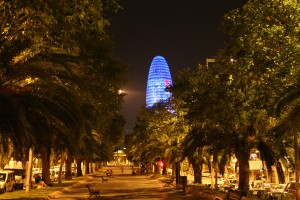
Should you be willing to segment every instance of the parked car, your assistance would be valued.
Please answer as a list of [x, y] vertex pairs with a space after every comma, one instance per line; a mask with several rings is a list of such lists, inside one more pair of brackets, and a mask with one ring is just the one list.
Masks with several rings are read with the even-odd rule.
[[12, 191], [14, 190], [15, 180], [15, 176], [14, 171], [10, 170], [2, 170], [4, 171], [0, 171], [0, 191], [1, 193], [5, 193], [7, 191]]
[[236, 188], [234, 189], [238, 188], [238, 180], [236, 179], [226, 179], [226, 182], [225, 180], [224, 185], [226, 185], [231, 186], [229, 187], [233, 189]]
[[264, 194], [263, 195], [261, 199], [264, 200], [294, 200], [294, 196], [292, 194], [285, 192], [268, 192]]
[[42, 173], [42, 169], [40, 168], [33, 168], [32, 171], [33, 174]]
[[[203, 171], [202, 172], [202, 177], [211, 177], [211, 173], [207, 170]], [[221, 178], [222, 176], [219, 172], [218, 174], [218, 178]]]
[[228, 185], [221, 185], [218, 187], [219, 191], [226, 192], [227, 192], [231, 189], [233, 189]]
[[249, 190], [248, 193], [250, 197], [254, 197], [258, 199], [261, 199], [267, 192], [265, 189], [261, 188], [253, 188]]
[[283, 184], [279, 184], [274, 187], [276, 188], [272, 188], [272, 192], [284, 192], [285, 186], [287, 185]]
[[[271, 192], [276, 191], [276, 188], [280, 189], [279, 188], [278, 186], [277, 188], [278, 184], [276, 183], [266, 183], [256, 182], [256, 185], [255, 183], [255, 179], [254, 182], [252, 181], [253, 184], [252, 185], [253, 187], [251, 188], [262, 188], [266, 190], [267, 192]], [[283, 192], [283, 189], [282, 190]]]
[[284, 189], [284, 192], [287, 192], [291, 194], [295, 195], [296, 187], [296, 182], [294, 181], [292, 181], [288, 183], [287, 184]]
[[203, 171], [202, 173], [202, 177], [211, 177], [211, 173], [208, 171]]
[[25, 169], [13, 168], [11, 168], [7, 169], [9, 168], [5, 169], [5, 170], [9, 170], [14, 171], [15, 179], [14, 189], [23, 189], [23, 185], [25, 178], [26, 173]]

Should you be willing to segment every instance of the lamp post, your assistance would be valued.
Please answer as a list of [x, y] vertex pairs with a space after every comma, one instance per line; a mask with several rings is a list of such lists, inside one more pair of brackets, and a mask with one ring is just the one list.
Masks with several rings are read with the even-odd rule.
[[118, 152], [119, 150], [117, 148], [117, 162], [116, 163], [118, 167], [119, 164], [119, 159]]
[[211, 175], [211, 188], [214, 189], [215, 189], [215, 173], [213, 163], [213, 155], [210, 156], [210, 161]]
[[299, 186], [299, 151], [298, 153], [299, 149], [298, 139], [298, 135], [296, 132], [294, 135], [294, 149], [295, 165], [295, 182], [296, 180], [295, 184], [296, 196], [296, 200], [299, 200], [300, 199]]
[[31, 148], [29, 148], [29, 156], [27, 164], [26, 179], [26, 184], [25, 182], [26, 190], [27, 193], [30, 192], [31, 184], [31, 178], [30, 178], [32, 174], [32, 163], [33, 153], [33, 149]]
[[232, 160], [233, 163], [232, 166], [234, 174], [235, 179], [236, 177], [236, 165], [237, 159], [235, 158], [233, 159]]

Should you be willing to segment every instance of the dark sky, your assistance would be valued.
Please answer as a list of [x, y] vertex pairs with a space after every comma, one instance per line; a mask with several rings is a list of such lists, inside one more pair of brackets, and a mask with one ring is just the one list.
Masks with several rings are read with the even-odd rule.
[[217, 52], [218, 49], [223, 47], [226, 35], [220, 31], [220, 23], [224, 14], [232, 9], [240, 7], [245, 4], [246, 0], [119, 0], [123, 8], [118, 14], [113, 16], [111, 22], [110, 33], [115, 44], [115, 54], [124, 61], [123, 62], [129, 66], [129, 82], [124, 89], [127, 94], [122, 112], [125, 115], [127, 122], [124, 130], [129, 130], [133, 128], [137, 116], [142, 106], [145, 106], [145, 98], [147, 78], [150, 65], [152, 60], [156, 55], [160, 55], [164, 57], [168, 63], [172, 77], [173, 77], [182, 69], [187, 67], [192, 68], [196, 67], [200, 64], [205, 64], [205, 59], [213, 57]]

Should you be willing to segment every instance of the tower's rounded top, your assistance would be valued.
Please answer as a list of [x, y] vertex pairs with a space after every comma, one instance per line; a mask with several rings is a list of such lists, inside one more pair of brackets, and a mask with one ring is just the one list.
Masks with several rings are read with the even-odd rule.
[[152, 61], [150, 66], [150, 70], [149, 71], [161, 68], [164, 68], [168, 70], [169, 72], [169, 68], [166, 60], [163, 56], [158, 55], [154, 57]]
[[164, 101], [168, 99], [171, 95], [170, 92], [166, 91], [166, 88], [172, 85], [172, 80], [168, 64], [164, 57], [158, 55], [154, 57], [151, 63], [148, 76], [146, 95], [146, 107], [151, 107], [156, 103], [160, 101]]
[[158, 55], [154, 57], [153, 60], [153, 61], [156, 60], [164, 60], [166, 59], [162, 56]]

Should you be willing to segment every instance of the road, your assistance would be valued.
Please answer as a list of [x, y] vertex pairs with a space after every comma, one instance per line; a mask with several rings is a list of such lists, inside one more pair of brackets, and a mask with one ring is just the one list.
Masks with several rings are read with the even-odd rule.
[[[88, 176], [85, 180], [79, 182], [71, 187], [63, 189], [65, 190], [55, 199], [70, 199], [85, 199], [89, 198], [89, 194], [88, 189], [85, 185], [90, 184], [94, 188], [99, 189], [100, 193], [101, 199], [106, 200], [117, 200], [121, 199], [134, 200], [178, 200], [182, 199], [187, 200], [191, 200], [200, 199], [190, 194], [186, 194], [181, 190], [177, 190], [173, 187], [168, 187], [164, 186], [164, 183], [157, 179], [151, 179], [150, 176], [140, 175], [131, 175], [131, 171], [129, 168], [124, 170], [124, 174], [122, 174], [120, 170], [114, 169], [113, 177], [109, 177], [108, 182], [102, 182], [101, 177]], [[106, 173], [102, 172], [103, 173], [98, 175], [103, 175]], [[96, 197], [92, 196], [91, 199]]]

